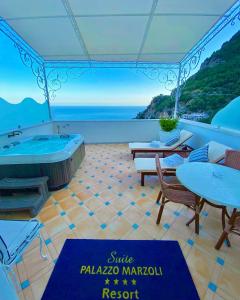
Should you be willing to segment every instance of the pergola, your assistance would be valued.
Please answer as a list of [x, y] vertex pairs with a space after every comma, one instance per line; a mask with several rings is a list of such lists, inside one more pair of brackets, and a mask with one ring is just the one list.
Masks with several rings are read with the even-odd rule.
[[0, 29], [12, 39], [19, 51], [23, 63], [31, 67], [40, 87], [48, 100], [58, 90], [69, 75], [71, 70], [75, 69], [80, 73], [87, 68], [103, 68], [116, 67], [139, 68], [148, 76], [157, 78], [168, 86], [175, 89], [175, 108], [174, 115], [176, 116], [181, 87], [197, 66], [206, 45], [228, 24], [234, 25], [240, 18], [240, 1], [232, 0], [126, 0], [82, 0], [40, 0], [0, 0]]

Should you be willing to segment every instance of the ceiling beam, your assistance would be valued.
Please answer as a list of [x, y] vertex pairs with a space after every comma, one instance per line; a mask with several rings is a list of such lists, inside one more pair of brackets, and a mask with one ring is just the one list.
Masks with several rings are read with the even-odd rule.
[[[117, 13], [113, 14], [73, 14], [74, 17], [81, 18], [86, 18], [105, 17], [149, 17], [149, 13], [122, 13], [118, 14]], [[215, 13], [154, 13], [153, 16], [166, 16], [173, 17], [171, 16], [188, 17], [194, 17], [192, 16], [199, 17], [221, 17], [222, 15], [223, 14]], [[46, 16], [40, 15], [38, 16], [15, 17], [5, 18], [5, 21], [23, 20], [40, 19], [64, 18], [68, 17], [69, 16], [63, 15], [50, 15]]]
[[84, 40], [80, 31], [77, 23], [75, 18], [73, 14], [73, 12], [69, 3], [68, 0], [61, 0], [66, 11], [69, 19], [75, 32], [77, 38], [83, 50], [85, 56], [87, 57], [88, 61], [91, 61], [91, 58], [89, 54]]
[[144, 47], [146, 39], [147, 38], [149, 29], [152, 22], [153, 16], [158, 3], [158, 0], [153, 0], [153, 1], [150, 13], [145, 29], [143, 37], [142, 42], [139, 49], [138, 54], [136, 61], [136, 63], [139, 61]]

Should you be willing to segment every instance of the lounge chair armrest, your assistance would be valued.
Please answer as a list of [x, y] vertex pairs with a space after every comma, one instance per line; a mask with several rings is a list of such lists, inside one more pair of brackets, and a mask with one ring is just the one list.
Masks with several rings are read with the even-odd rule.
[[162, 170], [163, 177], [164, 176], [176, 176], [176, 169], [166, 169]]

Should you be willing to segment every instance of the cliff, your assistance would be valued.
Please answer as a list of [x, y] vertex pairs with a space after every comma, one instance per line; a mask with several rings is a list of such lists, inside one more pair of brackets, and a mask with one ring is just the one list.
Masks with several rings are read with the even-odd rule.
[[[215, 52], [201, 64], [199, 71], [187, 80], [184, 87], [182, 89], [179, 105], [179, 116], [201, 116], [206, 119], [202, 121], [210, 122], [213, 116], [233, 99], [240, 95], [240, 30], [227, 42], [225, 42], [219, 50]], [[138, 114], [136, 118], [158, 118], [163, 115], [173, 115], [174, 103], [173, 97], [169, 96], [160, 95], [153, 98], [146, 110]]]

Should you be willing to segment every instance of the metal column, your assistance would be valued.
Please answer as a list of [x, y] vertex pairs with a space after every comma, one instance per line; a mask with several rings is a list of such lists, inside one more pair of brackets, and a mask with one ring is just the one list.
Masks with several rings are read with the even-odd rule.
[[178, 109], [178, 105], [180, 97], [181, 91], [180, 81], [181, 77], [181, 69], [182, 67], [180, 63], [179, 66], [179, 70], [178, 74], [177, 85], [175, 97], [175, 102], [174, 113], [173, 117], [176, 118], [177, 116]]

